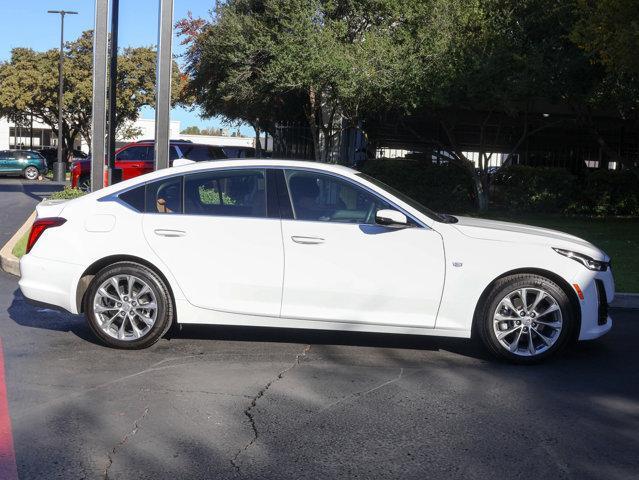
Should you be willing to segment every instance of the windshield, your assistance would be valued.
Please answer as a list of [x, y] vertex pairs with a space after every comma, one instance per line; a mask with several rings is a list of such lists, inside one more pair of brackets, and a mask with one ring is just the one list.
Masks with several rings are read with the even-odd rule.
[[372, 183], [382, 189], [388, 192], [416, 210], [430, 218], [438, 222], [449, 223], [447, 215], [443, 215], [433, 211], [405, 194], [379, 180], [364, 173], [358, 172], [356, 175]]

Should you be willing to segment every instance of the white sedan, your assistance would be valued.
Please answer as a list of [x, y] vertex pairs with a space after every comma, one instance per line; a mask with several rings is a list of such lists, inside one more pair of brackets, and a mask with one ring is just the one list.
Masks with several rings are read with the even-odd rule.
[[74, 314], [84, 313], [94, 334], [108, 346], [131, 349], [147, 347], [157, 341], [173, 323], [186, 323], [316, 329], [481, 338], [491, 352], [506, 359], [523, 363], [535, 362], [556, 352], [572, 341], [598, 338], [610, 330], [612, 323], [606, 310], [615, 293], [609, 256], [585, 240], [556, 231], [515, 224], [438, 214], [375, 179], [346, 167], [297, 161], [271, 160], [231, 160], [181, 166], [149, 173], [59, 205], [40, 206], [28, 242], [28, 252], [21, 260], [21, 290], [27, 298], [65, 309]]

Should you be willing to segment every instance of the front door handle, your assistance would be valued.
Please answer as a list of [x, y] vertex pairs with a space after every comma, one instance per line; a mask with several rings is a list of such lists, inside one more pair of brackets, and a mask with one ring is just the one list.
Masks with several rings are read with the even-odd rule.
[[295, 243], [302, 244], [319, 244], [324, 243], [325, 239], [317, 237], [297, 236], [292, 236], [291, 238]]
[[181, 237], [186, 235], [186, 232], [181, 230], [163, 229], [157, 229], [153, 231], [155, 232], [154, 233], [159, 236], [170, 237]]

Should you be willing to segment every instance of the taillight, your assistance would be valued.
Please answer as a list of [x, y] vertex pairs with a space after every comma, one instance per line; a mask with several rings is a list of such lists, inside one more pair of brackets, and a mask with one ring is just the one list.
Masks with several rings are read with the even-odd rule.
[[37, 219], [33, 224], [30, 231], [27, 243], [26, 249], [26, 253], [29, 253], [37, 241], [45, 230], [49, 228], [57, 227], [63, 225], [66, 221], [66, 219], [58, 217], [47, 218]]

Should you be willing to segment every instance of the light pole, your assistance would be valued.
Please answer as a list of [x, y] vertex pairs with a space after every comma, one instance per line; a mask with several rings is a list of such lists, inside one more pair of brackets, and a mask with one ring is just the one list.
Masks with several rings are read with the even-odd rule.
[[64, 52], [64, 19], [66, 14], [73, 15], [79, 14], [75, 11], [55, 10], [49, 10], [48, 14], [59, 14], [61, 21], [60, 54], [59, 52], [59, 92], [58, 107], [59, 111], [58, 120], [58, 160], [54, 170], [54, 181], [61, 182], [65, 181], [66, 173], [65, 159], [63, 157], [63, 97], [64, 83], [63, 74]]
[[112, 0], [111, 11], [111, 32], [109, 82], [108, 93], [109, 97], [108, 118], [108, 182], [109, 186], [122, 178], [114, 179], [116, 140], [116, 134], [117, 80], [118, 65], [117, 61], [118, 55], [119, 7], [119, 0]]

